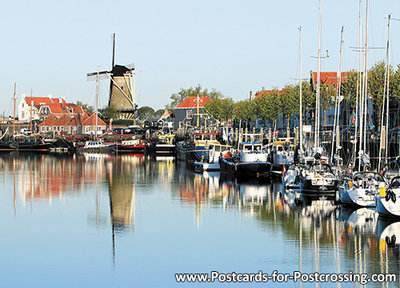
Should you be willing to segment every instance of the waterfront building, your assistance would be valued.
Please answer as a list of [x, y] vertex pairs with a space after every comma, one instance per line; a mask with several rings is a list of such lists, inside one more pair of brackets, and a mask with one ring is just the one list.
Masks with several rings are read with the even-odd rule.
[[[205, 121], [206, 117], [205, 108], [205, 104], [212, 100], [207, 97], [187, 97], [175, 108], [174, 129], [175, 130], [182, 128], [186, 126], [197, 126], [197, 119], [199, 119], [199, 125], [203, 125]], [[196, 110], [199, 109], [199, 111]]]
[[67, 103], [64, 98], [40, 97], [22, 97], [18, 105], [18, 109], [17, 114], [20, 122], [25, 123], [35, 120], [43, 121], [51, 115], [59, 117], [63, 115], [63, 114], [74, 115], [78, 113], [81, 114], [85, 114], [85, 113], [81, 106], [73, 103]]

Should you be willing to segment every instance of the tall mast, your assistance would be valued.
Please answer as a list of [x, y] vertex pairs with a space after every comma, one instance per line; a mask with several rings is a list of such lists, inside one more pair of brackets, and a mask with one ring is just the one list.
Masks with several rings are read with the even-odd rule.
[[359, 119], [358, 121], [359, 107], [359, 98], [361, 94], [361, 72], [362, 60], [361, 53], [362, 35], [361, 31], [362, 27], [362, 14], [361, 16], [362, 10], [362, 0], [359, 0], [359, 46], [358, 44], [359, 49], [358, 53], [359, 59], [358, 76], [357, 81], [356, 102], [355, 100], [356, 105], [355, 120], [355, 131], [354, 138], [353, 161], [353, 168], [355, 165], [355, 161], [357, 157], [356, 152], [357, 154], [357, 147], [358, 131], [358, 127]]
[[[337, 135], [336, 136], [337, 127], [335, 126], [339, 126], [339, 109], [340, 95], [341, 89], [340, 91], [341, 85], [341, 76], [342, 62], [343, 42], [343, 34], [344, 28], [342, 25], [341, 32], [341, 40], [340, 49], [339, 66], [337, 76], [337, 90], [335, 104], [335, 110], [334, 119], [332, 143], [331, 152], [331, 156], [330, 160], [332, 163], [334, 150], [335, 144], [335, 142]], [[338, 144], [340, 143], [336, 143], [336, 147]]]
[[14, 83], [14, 87], [13, 102], [13, 137], [13, 141], [15, 138], [15, 120], [16, 104], [16, 83]]
[[[32, 114], [33, 106], [33, 99], [32, 101], [31, 99], [30, 112], [30, 130], [33, 135], [32, 128], [32, 119], [33, 121], [32, 117], [33, 118]], [[31, 94], [30, 94], [32, 100], [33, 94], [32, 96], [33, 93], [31, 88]]]
[[95, 108], [95, 131], [94, 138], [96, 141], [97, 137], [98, 115], [98, 107], [99, 89], [99, 68], [97, 72], [96, 85], [96, 91]]
[[367, 124], [368, 106], [368, 24], [369, 4], [369, 0], [367, 0], [366, 3], [366, 25], [365, 38], [364, 59], [364, 110], [365, 108], [364, 115], [364, 130], [363, 149], [364, 153], [366, 153], [367, 143], [366, 144], [367, 137], [366, 139], [367, 130], [368, 122]]
[[[113, 33], [113, 42], [112, 46], [113, 44], [112, 57], [112, 61], [111, 72], [113, 72], [115, 64], [115, 33]], [[110, 107], [111, 102], [112, 92], [113, 85], [113, 81], [111, 77], [110, 84], [109, 99], [108, 107], [109, 105]], [[112, 78], [113, 76], [111, 75]]]
[[299, 99], [300, 103], [299, 104], [300, 108], [299, 115], [299, 124], [300, 136], [299, 143], [300, 147], [300, 151], [302, 151], [303, 147], [302, 134], [303, 136], [303, 127], [302, 122], [303, 118], [302, 111], [302, 59], [301, 55], [302, 49], [302, 28], [300, 25], [299, 30], [299, 77], [300, 81], [299, 86]]
[[[390, 61], [390, 25], [391, 15], [388, 15], [388, 37], [386, 51], [385, 79], [384, 86], [383, 98], [381, 114], [381, 133], [380, 138], [381, 138], [380, 142], [378, 167], [378, 171], [382, 170], [381, 169], [381, 164], [383, 164], [387, 161], [388, 157], [388, 142], [389, 120], [389, 95]], [[386, 160], [382, 161], [382, 152], [383, 148], [385, 151], [385, 159]], [[383, 126], [384, 120], [384, 115], [386, 112], [386, 122]], [[384, 145], [382, 144], [384, 139]]]
[[314, 145], [315, 149], [320, 146], [319, 145], [319, 139], [320, 119], [320, 76], [321, 56], [321, 5], [321, 0], [319, 0], [319, 14], [318, 35], [318, 60], [317, 81], [316, 99], [315, 118], [315, 126]]
[[197, 125], [198, 129], [200, 127], [199, 120], [199, 115], [200, 117], [199, 112], [199, 103], [200, 101], [199, 94], [197, 94]]
[[388, 141], [389, 123], [389, 97], [390, 73], [390, 24], [391, 16], [389, 13], [388, 18], [388, 30], [387, 51], [387, 70], [386, 68], [387, 79], [386, 86], [387, 84], [386, 91], [386, 99], [387, 97], [386, 106], [386, 132], [385, 137], [386, 135], [385, 148], [385, 158], [387, 162], [388, 160], [388, 151], [389, 145]]
[[[362, 78], [363, 72], [362, 74], [363, 69], [362, 64], [362, 29], [362, 0], [360, 0], [359, 5], [359, 67], [358, 88], [359, 102], [357, 102], [357, 107], [358, 107], [360, 111], [357, 116], [356, 114], [356, 119], [360, 121], [359, 128], [360, 132], [359, 139], [359, 147], [358, 151], [360, 152], [362, 151], [363, 129], [363, 123], [364, 125], [363, 117], [364, 111], [363, 98], [364, 100], [363, 93], [363, 82]], [[359, 160], [358, 170], [362, 169], [361, 168], [361, 157]], [[354, 152], [356, 153], [356, 145], [355, 143], [355, 147]], [[357, 133], [354, 135], [356, 135], [355, 139], [357, 139]], [[355, 157], [358, 157], [357, 156], [355, 153]]]

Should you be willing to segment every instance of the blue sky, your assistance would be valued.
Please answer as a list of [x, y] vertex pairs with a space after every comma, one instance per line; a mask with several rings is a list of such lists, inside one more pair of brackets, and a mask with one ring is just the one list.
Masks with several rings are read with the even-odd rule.
[[[318, 0], [297, 1], [293, 0], [279, 1], [266, 0], [230, 1], [207, 0], [199, 1], [180, 0], [116, 1], [51, 1], [47, 0], [27, 1], [15, 0], [2, 4], [3, 15], [0, 19], [2, 34], [1, 56], [2, 78], [0, 85], [2, 113], [12, 114], [13, 83], [17, 83], [18, 101], [23, 93], [29, 94], [32, 88], [34, 96], [44, 96], [65, 97], [68, 102], [80, 101], [94, 105], [95, 83], [86, 81], [86, 73], [111, 68], [112, 33], [116, 32], [116, 64], [136, 63], [137, 71], [137, 101], [140, 106], [148, 105], [158, 109], [169, 103], [171, 94], [198, 84], [204, 88], [215, 89], [236, 100], [247, 98], [250, 90], [255, 92], [263, 87], [267, 89], [281, 88], [286, 84], [295, 82], [298, 75], [298, 27], [303, 26], [303, 77], [307, 76], [310, 70], [317, 70], [317, 61], [310, 56], [317, 56]], [[357, 68], [357, 54], [349, 47], [358, 45], [358, 0], [322, 0], [322, 51], [329, 50], [329, 58], [322, 61], [322, 71], [336, 71], [338, 67], [340, 36], [340, 28], [344, 25], [344, 45], [343, 70]], [[400, 0], [370, 0], [369, 45], [385, 47], [387, 39], [387, 14], [400, 19]], [[391, 64], [400, 64], [399, 43], [400, 22], [392, 21]], [[385, 50], [372, 50], [369, 55], [369, 66], [385, 58]], [[105, 80], [101, 85], [100, 103], [103, 107], [107, 102], [109, 82]], [[365, 21], [365, 0], [363, 4], [363, 21]]]

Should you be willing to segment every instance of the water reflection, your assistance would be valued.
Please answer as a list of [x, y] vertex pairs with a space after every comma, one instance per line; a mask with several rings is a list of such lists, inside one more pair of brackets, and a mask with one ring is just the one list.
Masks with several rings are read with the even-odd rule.
[[[199, 207], [204, 207], [212, 198], [213, 208], [222, 207], [224, 211], [238, 211], [242, 214], [257, 219], [267, 230], [274, 230], [277, 226], [284, 235], [286, 239], [293, 242], [298, 248], [298, 270], [305, 272], [331, 272], [342, 273], [351, 271], [355, 273], [394, 273], [399, 277], [399, 266], [400, 222], [388, 222], [379, 218], [375, 209], [363, 208], [356, 210], [340, 207], [336, 205], [333, 198], [313, 196], [306, 196], [295, 190], [284, 191], [281, 182], [261, 183], [254, 181], [239, 182], [234, 179], [227, 179], [224, 175], [204, 173], [204, 175], [196, 174], [192, 178], [186, 175], [185, 183], [181, 187], [180, 193], [181, 201], [188, 203], [194, 203]], [[390, 287], [397, 284], [393, 283], [370, 283], [377, 287]], [[366, 287], [359, 283], [351, 283], [355, 287]], [[346, 284], [337, 283], [338, 288]], [[319, 287], [319, 283], [315, 283], [315, 287]]]
[[[382, 221], [373, 209], [366, 208], [354, 210], [336, 206], [333, 199], [305, 196], [295, 190], [285, 190], [279, 181], [260, 182], [256, 180], [240, 181], [215, 173], [196, 174], [185, 166], [175, 162], [173, 158], [152, 159], [142, 156], [127, 155], [117, 156], [86, 154], [62, 157], [48, 155], [26, 156], [3, 154], [0, 158], [0, 163], [3, 185], [13, 184], [12, 196], [14, 213], [18, 209], [26, 209], [26, 203], [43, 210], [60, 202], [72, 207], [68, 215], [81, 215], [75, 211], [83, 208], [89, 220], [89, 228], [96, 227], [99, 235], [105, 234], [107, 239], [106, 251], [110, 257], [112, 245], [112, 263], [117, 264], [134, 250], [137, 239], [144, 238], [139, 246], [145, 249], [148, 241], [154, 244], [145, 251], [156, 260], [165, 252], [168, 256], [166, 262], [180, 253], [186, 247], [181, 245], [171, 255], [165, 250], [172, 249], [179, 239], [174, 238], [174, 233], [186, 238], [188, 244], [197, 241], [197, 237], [206, 243], [209, 238], [216, 240], [208, 227], [214, 224], [220, 225], [222, 217], [242, 241], [241, 227], [255, 225], [254, 229], [245, 232], [256, 234], [260, 231], [269, 237], [261, 238], [264, 249], [258, 253], [264, 258], [255, 264], [267, 266], [258, 268], [274, 271], [276, 263], [284, 263], [289, 271], [315, 272], [394, 273], [399, 276], [400, 259], [399, 255], [400, 235], [400, 222]], [[167, 248], [161, 251], [156, 249], [159, 239], [149, 232], [160, 230], [158, 237], [170, 237]], [[196, 233], [192, 234], [185, 221], [188, 210], [193, 216], [192, 224]], [[206, 247], [202, 249], [216, 249], [212, 254], [225, 249], [234, 249], [225, 243], [217, 248]], [[371, 286], [386, 287], [396, 285], [378, 283]], [[202, 219], [211, 215], [212, 219], [203, 224]], [[129, 238], [133, 246], [128, 246], [123, 240]], [[247, 255], [249, 251], [239, 251], [233, 253]], [[276, 250], [281, 250], [281, 255], [271, 256]], [[363, 287], [358, 283], [351, 283], [350, 287]], [[139, 211], [149, 211], [146, 218]], [[48, 210], [46, 216], [57, 214]], [[83, 237], [81, 229], [76, 237]], [[224, 228], [218, 227], [211, 231], [218, 231]], [[337, 283], [338, 287], [350, 285]], [[225, 258], [232, 254], [225, 251]], [[311, 285], [318, 287], [318, 282]], [[128, 261], [138, 261], [133, 258]], [[247, 262], [253, 259], [245, 258]], [[228, 262], [224, 267], [230, 267]], [[296, 283], [298, 287], [304, 284]], [[188, 260], [187, 265], [193, 264]]]

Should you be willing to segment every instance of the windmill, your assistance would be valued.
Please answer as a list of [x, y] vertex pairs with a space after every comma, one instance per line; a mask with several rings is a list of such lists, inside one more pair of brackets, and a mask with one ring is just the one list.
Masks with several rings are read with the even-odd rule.
[[115, 65], [114, 61], [115, 59], [115, 32], [113, 35], [113, 45], [112, 66], [111, 71], [100, 71], [87, 74], [88, 81], [95, 80], [106, 79], [110, 79], [110, 88], [108, 106], [114, 107], [118, 111], [120, 112], [120, 118], [125, 119], [134, 119], [134, 115], [137, 108], [137, 104], [135, 102], [135, 69], [134, 64], [130, 64], [125, 66], [121, 65]]

